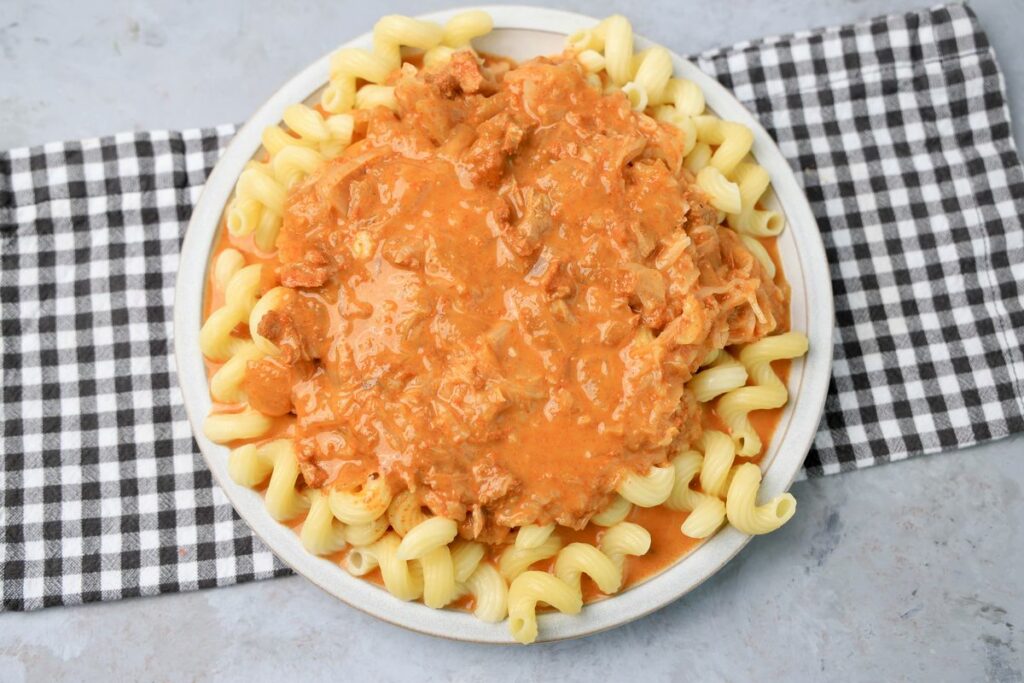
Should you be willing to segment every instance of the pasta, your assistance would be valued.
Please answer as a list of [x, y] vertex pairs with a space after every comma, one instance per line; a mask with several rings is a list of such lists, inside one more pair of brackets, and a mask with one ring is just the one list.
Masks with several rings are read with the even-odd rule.
[[448, 63], [455, 51], [454, 49], [445, 45], [439, 45], [425, 52], [423, 58], [424, 67], [428, 69], [434, 69]]
[[761, 441], [748, 416], [751, 411], [776, 408], [785, 404], [788, 398], [788, 391], [771, 366], [773, 361], [798, 357], [806, 354], [808, 346], [807, 338], [798, 331], [767, 337], [746, 347], [741, 351], [739, 360], [746, 367], [753, 384], [730, 391], [718, 400], [717, 412], [730, 429], [733, 438], [737, 445], [737, 454], [743, 456], [754, 456], [761, 451]]
[[713, 430], [706, 430], [702, 436], [701, 443], [704, 453], [703, 465], [700, 472], [700, 483], [702, 491], [711, 496], [724, 497], [727, 477], [735, 459], [735, 447], [730, 436], [719, 431]]
[[418, 559], [437, 548], [446, 546], [452, 542], [457, 534], [457, 524], [452, 520], [440, 517], [432, 517], [422, 522], [407, 532], [397, 551], [397, 555], [401, 560]]
[[[712, 155], [711, 147], [705, 142], [696, 141], [693, 145], [690, 151], [686, 156], [684, 160], [684, 167], [696, 176], [708, 165]], [[720, 173], [714, 177], [718, 180]], [[738, 188], [735, 189], [738, 197]]]
[[336, 520], [329, 506], [327, 498], [318, 490], [311, 490], [308, 494], [310, 506], [300, 532], [300, 538], [306, 550], [312, 554], [321, 555], [328, 555], [344, 548], [346, 544], [346, 528]]
[[742, 209], [739, 187], [724, 176], [720, 169], [713, 165], [714, 161], [714, 155], [705, 163], [712, 164], [702, 167], [697, 173], [697, 185], [707, 193], [711, 201], [712, 206], [726, 213], [737, 213]]
[[249, 361], [256, 360], [264, 353], [251, 342], [242, 342], [237, 345], [235, 352], [213, 375], [210, 380], [210, 392], [214, 400], [226, 404], [233, 404], [242, 402], [245, 398], [241, 386]]
[[266, 508], [277, 521], [291, 520], [309, 508], [309, 500], [296, 490], [296, 484], [299, 474], [297, 461], [291, 441], [286, 439], [278, 439], [259, 446], [246, 445], [234, 450], [229, 457], [229, 473], [236, 482], [245, 486], [255, 486], [263, 482], [269, 474], [270, 479], [265, 495]]
[[369, 109], [380, 106], [393, 110], [397, 109], [397, 101], [394, 94], [394, 88], [390, 86], [378, 85], [367, 85], [359, 89], [356, 94], [355, 105], [355, 109]]
[[722, 394], [745, 385], [749, 376], [746, 367], [726, 352], [721, 352], [713, 362], [707, 365], [690, 380], [688, 387], [698, 402], [705, 403], [714, 399]]
[[535, 563], [555, 556], [562, 547], [562, 540], [556, 535], [551, 535], [541, 545], [531, 548], [520, 548], [513, 546], [506, 548], [499, 558], [498, 565], [499, 571], [507, 581], [512, 581]]
[[265, 210], [260, 214], [260, 218], [253, 234], [253, 241], [258, 248], [265, 252], [272, 250], [276, 241], [282, 222], [281, 216], [270, 210]]
[[647, 554], [651, 545], [651, 537], [649, 532], [640, 525], [628, 522], [621, 522], [606, 530], [601, 536], [599, 543], [599, 548], [622, 573], [624, 569], [626, 556], [641, 556]]
[[750, 151], [753, 141], [753, 136], [750, 130], [741, 124], [725, 121], [709, 115], [699, 115], [695, 119], [698, 140], [717, 146], [709, 163], [723, 175], [729, 174], [746, 155]]
[[588, 575], [603, 593], [610, 594], [617, 592], [621, 584], [622, 577], [620, 568], [606, 555], [592, 545], [584, 543], [572, 543], [561, 550], [558, 554], [554, 570], [556, 576], [582, 596], [580, 584], [582, 574]]
[[555, 529], [555, 524], [541, 525], [530, 525], [522, 527], [516, 535], [515, 544], [515, 548], [526, 549], [536, 548], [544, 544]]
[[493, 27], [493, 21], [489, 14], [483, 11], [475, 10], [460, 13], [451, 18], [444, 26], [442, 42], [446, 46], [453, 48], [459, 48], [469, 45], [473, 39], [483, 36], [490, 32]]
[[242, 200], [236, 197], [229, 205], [226, 222], [226, 226], [231, 235], [242, 236], [249, 235], [255, 231], [261, 218], [262, 209], [259, 203], [251, 199]]
[[631, 107], [634, 111], [643, 111], [647, 108], [649, 97], [647, 92], [643, 85], [631, 81], [622, 87], [621, 92], [625, 94], [630, 103]]
[[267, 211], [279, 216], [283, 211], [286, 190], [274, 177], [263, 168], [257, 167], [251, 167], [240, 175], [237, 190], [238, 197], [242, 200], [250, 199], [258, 203]]
[[469, 578], [479, 567], [484, 560], [485, 548], [483, 544], [471, 541], [457, 540], [451, 544], [451, 555], [453, 564], [455, 580], [460, 583], [465, 583]]
[[347, 572], [353, 576], [360, 577], [364, 576], [380, 567], [379, 562], [373, 548], [373, 544], [368, 544], [368, 547], [358, 546], [354, 547], [347, 553], [343, 562], [343, 566]]
[[210, 315], [200, 330], [200, 347], [204, 355], [213, 360], [226, 361], [237, 347], [237, 340], [232, 336], [232, 332], [239, 323], [248, 318], [252, 308], [256, 302], [261, 270], [261, 265], [251, 265], [237, 271], [230, 279], [224, 291], [224, 304]]
[[703, 114], [705, 110], [705, 100], [704, 95], [700, 88], [691, 81], [684, 79], [674, 79], [669, 80], [665, 92], [666, 100], [671, 102], [677, 112], [688, 117], [694, 117]]
[[667, 499], [671, 492], [674, 481], [673, 467], [669, 465], [664, 467], [653, 467], [647, 474], [642, 476], [631, 472], [624, 477], [618, 488], [618, 494], [631, 503], [640, 507], [653, 507], [662, 503]]
[[227, 285], [231, 278], [245, 266], [245, 260], [243, 255], [236, 249], [229, 248], [224, 250], [215, 260], [213, 277], [216, 284], [222, 291], [226, 290]]
[[[584, 577], [609, 596], [646, 577], [728, 523], [745, 534], [768, 533], [792, 518], [796, 501], [787, 492], [759, 506], [761, 437], [748, 415], [786, 405], [789, 391], [771, 363], [807, 353], [807, 338], [785, 328], [786, 281], [773, 257], [772, 240], [786, 226], [782, 214], [765, 207], [772, 179], [753, 157], [754, 132], [709, 110], [700, 86], [675, 74], [672, 53], [658, 45], [635, 53], [631, 23], [619, 14], [566, 38], [568, 53], [540, 62], [545, 79], [476, 51], [472, 42], [492, 31], [492, 17], [476, 9], [457, 14], [443, 24], [396, 15], [383, 16], [374, 26], [372, 49], [342, 48], [330, 58], [330, 78], [316, 107], [296, 102], [262, 133], [263, 152], [242, 171], [224, 214], [224, 236], [209, 271], [212, 307], [200, 331], [200, 350], [210, 362], [209, 393], [216, 406], [202, 426], [207, 439], [232, 446], [227, 463], [233, 481], [262, 492], [269, 515], [294, 527], [304, 548], [361, 577], [378, 571], [387, 591], [402, 601], [419, 600], [433, 608], [467, 604], [483, 622], [507, 621], [512, 637], [525, 644], [538, 638], [538, 603], [574, 615], [584, 605]], [[589, 205], [586, 194], [566, 195], [557, 211], [549, 197], [575, 190], [587, 174], [672, 198], [662, 207], [638, 191], [624, 219], [612, 203]], [[501, 286], [501, 297], [488, 301], [462, 271], [481, 279], [511, 263], [533, 264]], [[686, 512], [678, 530], [644, 521], [666, 509]], [[425, 296], [436, 289], [475, 296], [473, 306]], [[564, 119], [585, 130], [580, 139], [554, 140]], [[587, 228], [588, 242], [573, 243], [571, 215]], [[532, 494], [530, 473], [553, 483], [545, 495]], [[572, 182], [559, 185], [558, 165], [572, 160]], [[522, 435], [532, 420], [549, 420], [547, 432]], [[558, 432], [558, 456], [538, 452]], [[496, 97], [509, 82], [523, 83], [514, 97]], [[458, 251], [460, 243], [486, 244], [486, 252]], [[511, 184], [502, 184], [513, 164], [525, 164]], [[555, 233], [565, 246], [544, 242]], [[382, 149], [389, 163], [374, 165]]]
[[380, 569], [386, 589], [397, 598], [405, 601], [414, 600], [423, 595], [424, 579], [419, 564], [400, 558], [397, 553], [402, 540], [395, 534], [390, 532], [385, 534], [382, 538], [363, 551], [374, 559], [372, 560]]
[[206, 419], [203, 430], [206, 437], [216, 443], [223, 444], [242, 439], [254, 439], [262, 436], [270, 430], [272, 423], [270, 419], [261, 413], [247, 407], [238, 412], [210, 414]]
[[536, 605], [541, 602], [545, 603], [564, 613], [575, 614], [582, 609], [582, 599], [578, 592], [558, 578], [546, 572], [528, 571], [519, 575], [510, 585], [508, 595], [509, 627], [513, 637], [521, 643], [530, 643], [536, 639], [537, 633]]
[[[765, 194], [770, 182], [767, 172], [757, 164], [744, 162], [737, 165], [732, 175], [739, 188], [741, 199], [741, 212], [730, 214], [727, 218], [729, 225], [744, 235], [767, 236], [779, 235], [784, 226], [784, 220], [781, 214], [775, 211], [757, 209], [757, 202]], [[758, 255], [759, 259], [763, 260], [762, 256]]]
[[316, 150], [298, 145], [289, 145], [273, 157], [271, 164], [274, 176], [284, 187], [288, 188], [298, 183], [324, 163], [324, 157]]
[[[423, 49], [428, 49], [437, 45], [446, 37], [446, 30], [436, 24], [399, 15], [389, 15], [378, 21], [374, 28], [374, 40], [384, 44], [413, 47]], [[460, 23], [467, 24], [467, 18], [470, 26], [470, 33], [479, 28], [472, 25], [472, 18], [463, 17]], [[468, 41], [468, 37], [466, 40], [455, 44], [460, 45]], [[479, 19], [479, 14], [474, 12], [474, 17]], [[460, 25], [457, 21], [456, 28]]]
[[312, 147], [315, 143], [290, 134], [279, 126], [266, 126], [261, 135], [261, 141], [265, 150], [271, 159], [282, 150], [291, 146]]
[[615, 495], [611, 504], [602, 511], [591, 518], [591, 522], [598, 526], [609, 527], [614, 525], [622, 521], [628, 516], [632, 509], [632, 503], [620, 495]]
[[721, 527], [726, 515], [725, 504], [719, 499], [708, 495], [697, 506], [692, 509], [680, 528], [681, 533], [689, 537], [699, 539], [707, 538], [713, 534]]
[[760, 506], [755, 504], [761, 481], [761, 470], [756, 464], [744, 463], [737, 467], [732, 479], [726, 500], [727, 514], [730, 524], [742, 532], [753, 535], [768, 533], [778, 528], [792, 517], [796, 509], [796, 499], [787, 492]]
[[662, 96], [672, 75], [673, 67], [671, 56], [668, 50], [660, 46], [656, 46], [646, 51], [633, 78], [633, 82], [643, 89], [652, 103], [662, 101]]
[[354, 524], [344, 525], [344, 540], [349, 544], [353, 546], [364, 546], [372, 544], [379, 539], [387, 532], [389, 527], [387, 519], [382, 516], [370, 522], [359, 524]]
[[605, 69], [605, 57], [600, 53], [591, 49], [587, 49], [577, 53], [577, 58], [586, 70], [590, 73], [598, 73]]
[[387, 521], [398, 535], [404, 537], [409, 531], [423, 522], [428, 518], [414, 494], [409, 491], [403, 491], [393, 498], [387, 510]]
[[693, 490], [690, 485], [701, 471], [704, 463], [704, 457], [698, 452], [690, 450], [680, 454], [673, 460], [676, 476], [676, 480], [672, 494], [666, 503], [668, 507], [678, 510], [686, 510], [691, 512], [681, 526], [681, 532], [688, 537], [701, 539], [710, 536], [722, 525], [726, 515], [725, 506], [721, 500], [704, 492]]
[[631, 23], [622, 15], [615, 15], [603, 21], [598, 29], [603, 36], [604, 44], [605, 69], [612, 82], [618, 85], [623, 85], [631, 79], [632, 73], [633, 39]]
[[484, 562], [480, 564], [470, 577], [466, 581], [466, 587], [473, 596], [476, 602], [474, 613], [476, 617], [484, 621], [494, 623], [505, 619], [508, 612], [508, 587], [505, 580], [499, 572], [492, 564]]
[[[423, 602], [429, 607], [437, 609], [445, 606], [455, 598], [457, 593], [454, 568], [450, 549], [446, 543], [442, 543], [423, 553], [417, 558], [422, 567], [423, 577]], [[402, 549], [400, 545], [397, 556], [402, 558]], [[407, 536], [403, 543], [410, 537]]]
[[330, 507], [335, 517], [347, 524], [367, 524], [382, 516], [387, 510], [391, 502], [392, 495], [389, 487], [383, 477], [371, 477], [365, 483], [355, 490], [349, 491], [334, 490], [329, 493], [328, 498]]
[[[671, 105], [662, 105], [654, 108], [654, 117], [658, 120], [672, 125], [679, 129], [683, 137], [684, 143], [682, 150], [684, 157], [690, 155], [697, 143], [697, 135], [696, 126], [692, 117], [682, 113], [675, 107]], [[692, 173], [694, 169], [689, 169]], [[710, 159], [710, 151], [708, 156]]]
[[330, 66], [332, 81], [339, 80], [354, 81], [358, 79], [373, 84], [379, 84], [385, 81], [395, 66], [382, 56], [363, 50], [355, 48], [348, 48], [337, 51], [332, 58]]

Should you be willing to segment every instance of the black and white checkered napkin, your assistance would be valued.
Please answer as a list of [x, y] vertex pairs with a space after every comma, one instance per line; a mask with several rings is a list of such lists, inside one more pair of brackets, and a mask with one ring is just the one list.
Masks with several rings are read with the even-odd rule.
[[[1024, 429], [1024, 175], [1012, 141], [1002, 79], [987, 39], [967, 7], [955, 5], [856, 25], [752, 42], [699, 55], [695, 62], [718, 78], [761, 118], [803, 182], [821, 228], [831, 266], [837, 317], [834, 374], [823, 423], [805, 469], [815, 476], [994, 439]], [[3, 609], [18, 610], [230, 584], [288, 572], [235, 516], [223, 493], [214, 485], [193, 441], [170, 362], [172, 302], [179, 243], [199, 189], [234, 129], [226, 125], [217, 129], [130, 134], [0, 152], [0, 288], [3, 355], [0, 514]]]

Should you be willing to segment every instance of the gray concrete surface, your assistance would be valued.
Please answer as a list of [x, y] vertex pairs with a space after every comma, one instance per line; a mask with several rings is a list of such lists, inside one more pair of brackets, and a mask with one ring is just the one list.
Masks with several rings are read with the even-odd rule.
[[[678, 603], [633, 624], [589, 639], [527, 648], [487, 647], [443, 641], [403, 631], [336, 603], [298, 577], [194, 593], [0, 616], [0, 680], [394, 680], [835, 680], [1024, 681], [1024, 436], [989, 445], [797, 484], [800, 513], [782, 532], [755, 541], [721, 573]], [[0, 148], [135, 129], [192, 127], [241, 120], [293, 72], [344, 39], [368, 29], [383, 12], [418, 13], [451, 4], [431, 0], [378, 3], [326, 2], [176, 2], [38, 3], [7, 0], [0, 11]], [[629, 13], [639, 31], [684, 53], [758, 36], [844, 22], [922, 6], [929, 0], [830, 0], [624, 3], [574, 0], [546, 3], [600, 16], [619, 9]], [[1018, 140], [1024, 140], [1024, 50], [1019, 33], [1024, 20], [1022, 0], [985, 0], [972, 3], [997, 50], [1007, 81]]]

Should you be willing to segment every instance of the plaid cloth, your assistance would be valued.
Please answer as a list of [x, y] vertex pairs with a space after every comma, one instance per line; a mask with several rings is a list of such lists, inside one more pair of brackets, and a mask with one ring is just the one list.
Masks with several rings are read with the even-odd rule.
[[[703, 54], [694, 61], [717, 77], [760, 117], [794, 167], [816, 212], [831, 263], [837, 318], [834, 375], [823, 422], [805, 470], [814, 476], [995, 439], [1024, 429], [1024, 229], [1024, 176], [1012, 141], [1002, 79], [992, 50], [969, 8], [955, 5], [849, 26], [757, 41]], [[172, 301], [179, 243], [199, 189], [234, 129], [228, 126], [207, 130], [137, 133], [0, 153], [0, 289], [3, 356], [0, 516], [3, 608], [17, 610], [185, 590], [262, 578], [288, 572], [236, 517], [221, 491], [215, 487], [193, 441], [170, 364]]]

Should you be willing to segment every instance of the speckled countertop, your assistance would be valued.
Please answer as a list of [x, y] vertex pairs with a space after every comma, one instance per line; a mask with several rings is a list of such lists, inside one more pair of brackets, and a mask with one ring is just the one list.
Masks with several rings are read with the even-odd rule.
[[[690, 595], [655, 614], [622, 628], [583, 640], [521, 648], [481, 646], [444, 641], [400, 630], [336, 602], [299, 577], [200, 592], [0, 616], [0, 681], [37, 680], [322, 680], [780, 680], [1024, 681], [1024, 438], [1018, 437], [982, 447], [796, 484], [800, 513], [781, 532], [754, 541], [726, 568]], [[380, 3], [270, 1], [50, 3], [8, 0], [0, 13], [0, 148], [135, 129], [192, 127], [242, 120], [290, 75], [338, 43], [367, 29], [384, 12], [415, 14], [454, 4], [429, 0]], [[685, 54], [763, 35], [852, 21], [923, 6], [928, 0], [830, 0], [624, 3], [604, 0], [543, 2], [597, 16], [625, 10], [638, 31]], [[1006, 77], [1017, 141], [1024, 140], [1024, 4], [1019, 0], [980, 0], [972, 4], [994, 45]]]

